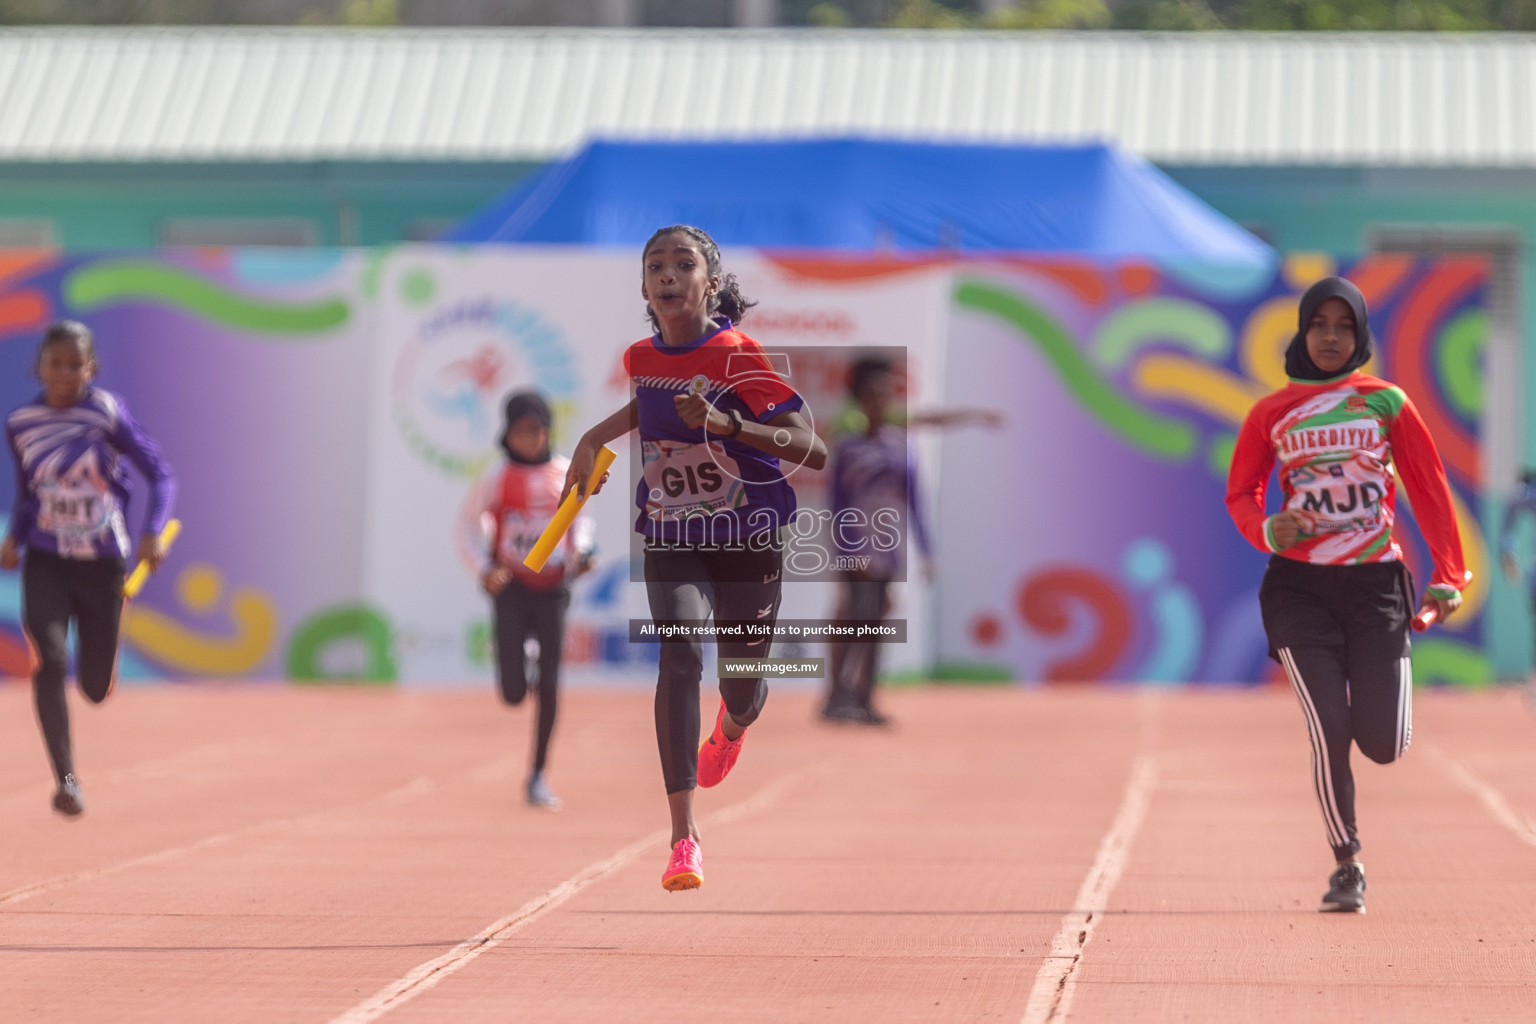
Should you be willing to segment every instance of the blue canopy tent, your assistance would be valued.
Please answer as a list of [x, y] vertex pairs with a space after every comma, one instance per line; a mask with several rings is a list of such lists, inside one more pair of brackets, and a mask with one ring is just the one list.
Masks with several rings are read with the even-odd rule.
[[598, 141], [566, 160], [548, 166], [443, 236], [444, 241], [639, 246], [657, 226], [686, 222], [704, 227], [722, 244], [768, 248], [867, 251], [1049, 252], [1104, 258], [1139, 257], [1190, 263], [1273, 265], [1269, 247], [1188, 192], [1146, 161], [1109, 145], [1043, 146], [946, 145], [853, 139], [811, 141], [638, 143]]

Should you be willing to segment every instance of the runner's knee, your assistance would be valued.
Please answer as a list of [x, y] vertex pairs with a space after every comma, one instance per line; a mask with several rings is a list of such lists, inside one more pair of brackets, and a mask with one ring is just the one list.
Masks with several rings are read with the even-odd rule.
[[86, 671], [82, 670], [80, 678], [80, 689], [90, 702], [94, 704], [100, 704], [105, 700], [112, 688], [112, 680], [110, 670], [104, 674]]
[[697, 685], [702, 678], [703, 673], [702, 652], [701, 646], [695, 643], [669, 641], [661, 643], [660, 666], [660, 674], [662, 679], [670, 683], [678, 683], [686, 685]]
[[1377, 764], [1390, 764], [1398, 759], [1406, 752], [1407, 742], [1399, 744], [1396, 737], [1368, 737], [1356, 736], [1356, 745], [1367, 758]]

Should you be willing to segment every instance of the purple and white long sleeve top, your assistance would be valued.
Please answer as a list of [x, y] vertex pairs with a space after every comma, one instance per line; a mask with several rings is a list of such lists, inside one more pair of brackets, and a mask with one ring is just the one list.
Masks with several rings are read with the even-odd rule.
[[6, 437], [16, 468], [16, 491], [8, 533], [20, 545], [74, 559], [126, 559], [133, 548], [125, 519], [130, 486], [123, 457], [129, 458], [149, 482], [149, 506], [143, 527], [144, 533], [158, 533], [169, 519], [177, 482], [155, 441], [137, 424], [120, 396], [93, 385], [78, 404], [61, 408], [48, 405], [41, 394], [13, 411], [6, 419]]

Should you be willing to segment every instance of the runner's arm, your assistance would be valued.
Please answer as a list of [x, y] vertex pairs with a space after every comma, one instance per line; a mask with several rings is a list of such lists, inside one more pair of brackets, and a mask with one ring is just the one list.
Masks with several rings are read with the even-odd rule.
[[1265, 506], [1268, 481], [1275, 459], [1274, 452], [1266, 440], [1256, 410], [1251, 410], [1245, 419], [1235, 443], [1230, 467], [1225, 501], [1230, 515], [1241, 533], [1257, 549], [1273, 553], [1281, 550], [1272, 534]]
[[1413, 513], [1432, 555], [1434, 571], [1425, 592], [1441, 601], [1458, 602], [1466, 581], [1463, 549], [1451, 494], [1442, 463], [1432, 438], [1411, 402], [1406, 400], [1390, 426], [1389, 437], [1394, 460], [1412, 506]]
[[[584, 495], [587, 481], [591, 474], [598, 449], [634, 429], [638, 423], [638, 399], [632, 399], [626, 405], [588, 430], [582, 437], [573, 451], [561, 494], [562, 502], [574, 487], [579, 496]], [[591, 493], [597, 494], [610, 475], [605, 473]]]

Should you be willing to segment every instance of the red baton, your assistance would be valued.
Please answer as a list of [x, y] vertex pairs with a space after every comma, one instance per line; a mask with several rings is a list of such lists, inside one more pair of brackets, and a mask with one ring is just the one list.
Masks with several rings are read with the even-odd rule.
[[[1439, 619], [1438, 608], [1433, 606], [1421, 610], [1411, 621], [1411, 626], [1414, 631], [1421, 632], [1426, 630]], [[1463, 587], [1469, 585], [1473, 577], [1472, 571], [1468, 570], [1464, 572]]]

